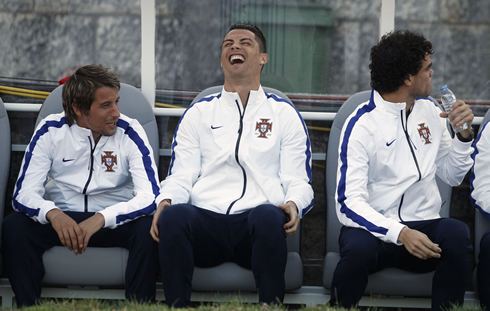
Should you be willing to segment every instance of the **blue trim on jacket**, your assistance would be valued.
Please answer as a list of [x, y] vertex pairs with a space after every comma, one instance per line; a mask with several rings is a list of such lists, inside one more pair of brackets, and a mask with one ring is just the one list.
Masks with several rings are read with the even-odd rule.
[[374, 100], [374, 90], [372, 90], [369, 102], [358, 110], [356, 114], [351, 118], [345, 130], [343, 140], [341, 143], [340, 160], [342, 164], [340, 170], [340, 177], [337, 189], [338, 198], [337, 200], [341, 205], [340, 211], [348, 217], [349, 219], [370, 231], [385, 235], [387, 234], [388, 230], [387, 228], [377, 226], [363, 217], [359, 215], [349, 208], [345, 203], [346, 198], [345, 194], [346, 182], [346, 178], [348, 167], [348, 156], [347, 154], [349, 141], [354, 127], [357, 122], [364, 114], [369, 113], [376, 108]]
[[202, 102], [209, 102], [213, 100], [214, 98], [218, 98], [218, 100], [221, 96], [221, 93], [217, 94], [219, 95], [214, 95], [202, 98], [188, 107], [184, 112], [177, 125], [174, 133], [172, 147], [171, 157], [171, 161], [169, 166], [168, 175], [169, 177], [172, 173], [172, 169], [174, 164], [175, 158], [175, 148], [178, 144], [176, 139], [177, 135], [180, 125], [186, 114], [195, 104]]
[[472, 193], [474, 189], [473, 182], [475, 178], [474, 167], [475, 163], [475, 159], [479, 152], [478, 147], [477, 145], [480, 139], [482, 134], [486, 127], [490, 122], [490, 120], [483, 125], [474, 143], [473, 144], [474, 151], [471, 157], [473, 161], [473, 165], [471, 170], [470, 179], [470, 200], [472, 204], [486, 219], [490, 220], [490, 213], [489, 213], [485, 211], [477, 204], [475, 199], [472, 197], [471, 193]]
[[[142, 155], [142, 159], [148, 179], [152, 185], [152, 191], [156, 198], [159, 194], [159, 188], [158, 183], [155, 178], [155, 173], [151, 165], [153, 156], [141, 137], [138, 134], [129, 124], [129, 123], [121, 119], [118, 119], [117, 126], [125, 130], [124, 133], [135, 143]], [[142, 216], [150, 214], [156, 210], [156, 205], [154, 201], [151, 204], [144, 208], [127, 214], [123, 214], [116, 216], [116, 224], [127, 221], [128, 220], [132, 220]]]
[[[307, 128], [301, 115], [293, 104], [287, 100], [279, 97], [276, 94], [264, 92], [267, 98], [271, 98], [278, 102], [284, 102], [291, 106], [295, 111], [300, 119], [307, 139], [306, 144], [306, 149], [305, 153], [306, 157], [305, 166], [305, 170], [306, 170], [309, 182], [308, 182], [311, 186], [312, 176], [312, 170], [310, 165], [311, 155], [311, 149], [310, 151], [311, 144], [308, 133]], [[301, 218], [313, 207], [314, 203], [314, 199], [313, 198], [309, 205], [302, 209], [301, 214]]]
[[24, 157], [25, 159], [24, 167], [22, 169], [22, 173], [18, 179], [16, 185], [16, 190], [13, 196], [13, 204], [16, 209], [28, 215], [29, 217], [38, 216], [41, 208], [31, 208], [24, 205], [17, 201], [16, 198], [22, 186], [25, 176], [27, 169], [29, 166], [32, 157], [32, 153], [35, 148], [38, 141], [42, 136], [48, 132], [50, 127], [59, 128], [67, 124], [65, 117], [63, 117], [58, 121], [47, 121], [41, 128], [37, 130], [29, 145]]

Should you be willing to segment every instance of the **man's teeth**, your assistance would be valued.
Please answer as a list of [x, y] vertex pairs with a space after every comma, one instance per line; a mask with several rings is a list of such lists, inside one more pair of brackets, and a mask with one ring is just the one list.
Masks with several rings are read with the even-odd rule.
[[243, 56], [239, 55], [232, 55], [230, 58], [230, 63], [233, 64], [234, 64], [236, 60], [239, 60], [240, 62], [244, 62], [245, 60]]

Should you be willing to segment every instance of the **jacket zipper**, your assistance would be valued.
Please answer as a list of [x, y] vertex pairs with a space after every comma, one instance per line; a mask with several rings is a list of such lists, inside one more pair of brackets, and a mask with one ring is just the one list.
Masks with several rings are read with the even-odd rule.
[[422, 180], [421, 179], [421, 173], [417, 159], [413, 149], [414, 148], [412, 145], [412, 141], [407, 131], [406, 124], [404, 126], [403, 119], [403, 111], [401, 111], [401, 117], [402, 127], [404, 131], [405, 135], [407, 139], [407, 142], [410, 148], [414, 161], [416, 165], [419, 176], [418, 181]]
[[89, 138], [91, 152], [90, 157], [89, 176], [87, 181], [85, 185], [83, 190], [84, 198], [84, 211], [87, 212], [88, 212], [88, 196], [86, 195], [87, 189], [92, 177], [93, 169], [94, 158], [93, 154], [95, 150], [95, 147], [92, 148], [92, 142], [90, 138], [91, 137], [87, 137]]
[[[402, 127], [404, 132], [407, 139], [407, 142], [410, 148], [415, 164], [416, 165], [419, 177], [417, 181], [421, 181], [421, 173], [417, 159], [412, 145], [413, 143], [407, 131], [407, 124], [404, 124], [404, 120], [403, 109], [401, 112], [401, 117]], [[403, 221], [401, 217], [401, 209], [403, 201], [404, 195], [403, 195], [399, 205], [398, 214], [401, 221]], [[407, 120], [408, 122], [408, 118], [407, 116]]]
[[401, 216], [401, 207], [403, 203], [404, 197], [404, 193], [401, 198], [400, 204], [399, 205], [398, 214], [400, 221], [404, 222], [402, 221], [404, 221]]
[[237, 105], [238, 111], [240, 114], [239, 127], [238, 134], [235, 151], [235, 158], [237, 162], [237, 163], [241, 169], [243, 174], [244, 182], [243, 188], [241, 196], [232, 202], [228, 208], [226, 213], [228, 216], [234, 204], [239, 200], [243, 198], [246, 190], [247, 180], [247, 178], [246, 173], [244, 168], [241, 164], [239, 158], [239, 147], [243, 130], [243, 119], [248, 102], [248, 96], [247, 99], [247, 103], [244, 108], [242, 114], [240, 109], [240, 105], [236, 99], [235, 101]]

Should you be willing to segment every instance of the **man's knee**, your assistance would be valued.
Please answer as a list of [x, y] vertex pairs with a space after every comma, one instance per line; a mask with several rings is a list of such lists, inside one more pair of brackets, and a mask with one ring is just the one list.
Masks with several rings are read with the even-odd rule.
[[[143, 244], [151, 246], [156, 243], [153, 239], [149, 233], [151, 228], [152, 222], [152, 216], [143, 216], [133, 221], [131, 224], [132, 225], [130, 230], [132, 231], [137, 243], [139, 244]], [[121, 225], [124, 226], [126, 225]]]
[[166, 222], [175, 222], [187, 217], [190, 213], [192, 213], [194, 208], [196, 208], [191, 205], [187, 204], [174, 204], [176, 205], [171, 205], [166, 207], [162, 212], [160, 215], [159, 222], [165, 221]]
[[263, 204], [265, 205], [260, 205], [252, 209], [249, 215], [249, 221], [255, 226], [253, 227], [258, 227], [267, 229], [271, 229], [275, 227], [278, 227], [282, 229], [286, 221], [286, 217], [283, 211], [278, 207], [274, 205], [268, 204]]
[[189, 231], [192, 226], [192, 224], [196, 217], [196, 208], [191, 205], [185, 204], [179, 204], [175, 205], [171, 205], [165, 208], [160, 215], [158, 222], [159, 228], [160, 238], [164, 237], [168, 240], [172, 240], [172, 236], [180, 235], [184, 232]]
[[344, 227], [341, 232], [340, 245], [340, 253], [343, 260], [346, 261], [352, 262], [352, 264], [363, 265], [374, 262], [377, 257], [377, 252], [380, 243], [384, 243], [370, 233], [363, 229]]
[[34, 221], [24, 214], [19, 212], [15, 212], [8, 215], [4, 220], [2, 224], [2, 239], [5, 241], [22, 239], [23, 237], [27, 237], [31, 234], [29, 228], [31, 226], [34, 224]]
[[480, 243], [480, 261], [483, 257], [486, 260], [490, 260], [490, 230], [488, 230], [482, 237]]
[[473, 248], [472, 247], [470, 237], [470, 232], [468, 226], [464, 223], [458, 220], [450, 218], [441, 220], [440, 226], [441, 234], [441, 241], [434, 241], [434, 243], [438, 243], [442, 249], [444, 253], [453, 252], [456, 254], [463, 254], [465, 249], [467, 253], [471, 253]]

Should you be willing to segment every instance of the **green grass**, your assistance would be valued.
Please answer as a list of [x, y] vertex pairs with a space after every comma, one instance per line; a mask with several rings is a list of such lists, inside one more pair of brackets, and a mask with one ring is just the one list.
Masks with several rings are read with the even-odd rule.
[[[125, 301], [106, 301], [86, 299], [51, 300], [45, 299], [41, 305], [22, 309], [30, 311], [74, 310], [79, 311], [110, 311], [114, 310], [131, 311], [154, 311], [177, 310], [168, 307], [162, 302], [158, 302], [154, 304], [144, 304], [142, 305]], [[313, 311], [345, 311], [345, 309], [337, 308], [331, 308], [324, 305], [310, 306], [270, 306], [264, 307], [259, 304], [243, 303], [237, 300], [223, 303], [196, 304], [186, 310], [207, 311], [269, 311], [290, 310]], [[481, 309], [474, 307], [465, 307], [461, 308], [454, 308], [450, 311], [476, 311]], [[356, 310], [369, 311], [386, 310], [393, 311], [397, 308], [389, 308], [385, 309], [379, 308], [367, 308], [363, 307]], [[403, 309], [406, 310], [421, 310], [419, 309]]]
[[[134, 311], [154, 311], [177, 310], [166, 306], [163, 302], [158, 302], [154, 304], [144, 304], [142, 305], [125, 301], [105, 301], [84, 299], [70, 300], [46, 300], [40, 305], [22, 309], [30, 311], [74, 310], [79, 311], [107, 311], [111, 310]], [[260, 304], [243, 303], [236, 300], [231, 302], [221, 303], [196, 304], [186, 310], [207, 311], [266, 311], [292, 310], [313, 311], [335, 310], [336, 311], [343, 310], [336, 308], [328, 308], [323, 305], [307, 307], [295, 306], [270, 306], [264, 307]]]

